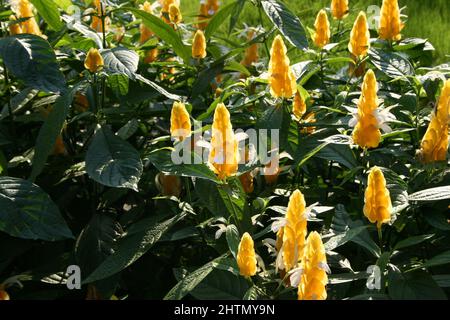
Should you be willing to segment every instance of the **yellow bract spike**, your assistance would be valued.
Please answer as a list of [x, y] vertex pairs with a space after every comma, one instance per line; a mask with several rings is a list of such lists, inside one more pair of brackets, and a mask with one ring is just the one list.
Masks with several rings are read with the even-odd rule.
[[85, 59], [84, 64], [85, 68], [89, 70], [90, 72], [94, 73], [101, 70], [103, 68], [104, 62], [102, 57], [99, 51], [95, 48], [91, 48], [88, 52]]
[[381, 228], [382, 224], [390, 222], [391, 219], [392, 207], [389, 191], [386, 186], [386, 181], [384, 177], [383, 173], [379, 168], [375, 166], [371, 170], [368, 177], [368, 184], [365, 193], [364, 202], [364, 206], [363, 210], [364, 214], [369, 220], [372, 223], [377, 223], [377, 228]]
[[42, 36], [42, 33], [36, 20], [34, 16], [32, 4], [27, 0], [18, 0], [18, 3], [16, 7], [16, 15], [20, 18], [28, 18], [28, 19], [20, 23], [22, 33], [31, 34]]
[[331, 5], [331, 11], [334, 19], [341, 20], [345, 18], [348, 14], [349, 9], [348, 6], [348, 0], [332, 0]]
[[362, 10], [358, 15], [353, 25], [350, 35], [350, 40], [348, 44], [348, 49], [352, 55], [361, 59], [362, 57], [366, 56], [368, 51], [370, 47], [370, 36], [368, 24], [367, 20], [366, 15]]
[[269, 83], [271, 95], [276, 98], [291, 98], [296, 93], [297, 89], [295, 76], [290, 67], [290, 61], [287, 55], [287, 49], [280, 35], [277, 35], [273, 41], [270, 54], [271, 54], [269, 65]]
[[[244, 58], [241, 63], [243, 65], [247, 67], [250, 67], [253, 63], [257, 62], [259, 57], [258, 54], [258, 45], [259, 44], [255, 43], [246, 48]], [[252, 40], [255, 36], [255, 32], [254, 30], [250, 30], [247, 35], [247, 39], [248, 41]]]
[[294, 97], [293, 104], [293, 112], [294, 116], [298, 119], [301, 119], [304, 114], [305, 114], [306, 110], [306, 104], [301, 95], [299, 91], [298, 90]]
[[400, 11], [398, 3], [398, 0], [383, 0], [380, 14], [379, 27], [379, 38], [387, 40], [397, 41], [401, 39], [401, 35], [400, 33], [404, 26], [400, 18]]
[[238, 252], [236, 257], [239, 270], [241, 275], [246, 277], [250, 277], [256, 274], [257, 268], [257, 262], [254, 247], [254, 243], [252, 238], [249, 233], [245, 232], [242, 237], [238, 247]]
[[303, 253], [307, 231], [307, 218], [305, 214], [306, 204], [303, 194], [297, 188], [290, 197], [286, 213], [286, 223], [284, 227], [282, 251], [285, 270], [287, 272], [296, 267], [303, 255]]
[[233, 131], [229, 112], [223, 103], [219, 103], [215, 110], [212, 128], [211, 149], [209, 154], [208, 163], [210, 167], [217, 175], [219, 179], [225, 179], [237, 173], [239, 157], [238, 150], [238, 142]]
[[[21, 34], [23, 33], [22, 29], [20, 25], [20, 23], [12, 23], [10, 24], [9, 25], [9, 30], [11, 35]], [[17, 20], [15, 16], [13, 15], [12, 14], [9, 18], [9, 21], [12, 22], [16, 21]]]
[[450, 79], [445, 82], [445, 84], [440, 95], [436, 111], [432, 114], [430, 123], [424, 136], [421, 142], [421, 147], [419, 153], [420, 160], [425, 163], [429, 163], [439, 161], [445, 161], [447, 158], [448, 144], [448, 124], [450, 113]]
[[323, 48], [325, 45], [329, 43], [331, 33], [330, 30], [330, 26], [326, 12], [324, 9], [323, 9], [318, 12], [314, 25], [315, 29], [314, 39], [314, 43], [320, 48]]
[[196, 59], [202, 59], [206, 57], [206, 39], [202, 30], [197, 30], [194, 36], [192, 47], [192, 57]]
[[368, 70], [364, 78], [362, 86], [362, 92], [358, 104], [358, 121], [352, 135], [354, 142], [362, 148], [377, 148], [381, 139], [381, 134], [378, 121], [375, 115], [376, 110], [378, 105], [376, 77], [372, 70]]
[[326, 285], [328, 281], [328, 277], [326, 272], [327, 268], [327, 263], [325, 249], [320, 236], [315, 230], [308, 235], [301, 265], [302, 273], [298, 289], [298, 300], [324, 300], [327, 298]]
[[171, 23], [175, 24], [179, 24], [182, 20], [182, 16], [179, 7], [175, 4], [171, 4], [169, 7], [169, 16]]
[[[150, 29], [142, 23], [141, 23], [139, 28], [140, 30], [140, 38], [139, 40], [140, 44], [144, 44], [150, 37], [154, 35], [154, 34], [151, 29]], [[151, 5], [148, 1], [146, 1], [140, 6], [140, 10], [142, 10], [148, 13], [153, 14], [153, 11]]]
[[191, 135], [191, 124], [189, 114], [186, 109], [184, 103], [178, 102], [174, 102], [171, 113], [171, 126], [170, 128], [171, 136], [180, 140], [183, 140]]

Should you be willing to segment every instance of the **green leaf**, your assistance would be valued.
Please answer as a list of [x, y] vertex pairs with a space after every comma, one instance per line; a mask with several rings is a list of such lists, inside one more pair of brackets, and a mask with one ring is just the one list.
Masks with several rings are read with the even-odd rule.
[[171, 45], [176, 54], [182, 58], [186, 64], [188, 63], [191, 55], [189, 46], [185, 45], [179, 35], [174, 31], [172, 27], [165, 23], [159, 18], [153, 15], [142, 10], [137, 9], [132, 7], [124, 7], [116, 10], [122, 10], [127, 12], [131, 12], [137, 17], [142, 19], [142, 23], [147, 27], [151, 29], [157, 36], [168, 44]]
[[115, 274], [123, 270], [132, 264], [146, 253], [160, 238], [167, 230], [180, 220], [184, 218], [185, 214], [184, 212], [160, 223], [156, 223], [153, 218], [145, 220], [146, 226], [142, 226], [142, 231], [136, 232], [121, 239], [115, 252], [104, 260], [87, 278], [83, 283], [88, 283], [103, 279]]
[[52, 109], [40, 130], [36, 140], [35, 151], [33, 159], [33, 164], [32, 171], [30, 175], [30, 180], [34, 181], [44, 168], [48, 157], [54, 148], [57, 138], [60, 134], [70, 108], [73, 98], [80, 86], [76, 85], [63, 95], [58, 97]]
[[61, 20], [57, 4], [52, 0], [29, 0], [34, 6], [37, 10], [39, 14], [47, 23], [52, 29], [56, 30], [60, 30], [64, 26]]
[[234, 12], [239, 3], [238, 1], [234, 1], [222, 7], [219, 11], [215, 13], [211, 19], [209, 21], [207, 26], [205, 30], [205, 38], [208, 39], [212, 36], [215, 32], [224, 22], [232, 12]]
[[322, 158], [328, 160], [337, 162], [350, 169], [358, 166], [358, 163], [354, 154], [348, 145], [340, 144], [329, 144], [317, 153], [317, 157]]
[[139, 121], [136, 119], [134, 118], [130, 120], [123, 126], [117, 131], [117, 135], [124, 140], [126, 140], [129, 138], [138, 130], [139, 126]]
[[348, 242], [352, 240], [362, 232], [368, 228], [368, 226], [361, 226], [351, 229], [344, 233], [331, 237], [324, 245], [326, 251], [331, 251], [338, 247], [343, 245]]
[[164, 96], [170, 99], [178, 101], [183, 101], [184, 99], [185, 98], [180, 96], [169, 92], [165, 89], [152, 81], [151, 81], [140, 75], [136, 75], [136, 79], [146, 84], [151, 87]]
[[446, 217], [442, 214], [438, 212], [427, 212], [427, 213], [423, 215], [428, 224], [437, 229], [446, 231], [450, 230], [450, 225], [448, 222]]
[[437, 201], [446, 199], [450, 199], [450, 186], [442, 186], [444, 187], [440, 187], [432, 188], [413, 193], [408, 196], [408, 200], [411, 201], [415, 201], [419, 202], [422, 201]]
[[127, 76], [119, 74], [114, 74], [116, 75], [112, 75], [108, 76], [107, 81], [108, 84], [111, 89], [115, 94], [118, 97], [127, 95], [129, 90], [129, 79]]
[[424, 267], [431, 267], [448, 264], [450, 263], [450, 250], [443, 253], [437, 255], [432, 258], [424, 263], [423, 266]]
[[215, 269], [201, 282], [190, 292], [191, 295], [200, 300], [241, 300], [249, 288], [247, 282], [243, 277], [237, 276], [229, 272]]
[[258, 300], [258, 297], [259, 299], [261, 289], [255, 285], [252, 285], [247, 291], [242, 299], [245, 300]]
[[42, 91], [58, 93], [66, 90], [66, 83], [63, 74], [60, 72], [55, 53], [48, 42], [41, 37], [29, 34], [21, 34], [0, 39], [0, 55], [11, 74], [23, 81], [28, 86]]
[[434, 281], [440, 286], [438, 287], [445, 288], [449, 288], [450, 286], [450, 274], [446, 274], [442, 275], [434, 275], [432, 276]]
[[180, 300], [192, 291], [199, 284], [212, 272], [215, 267], [215, 264], [226, 258], [228, 254], [225, 254], [213, 260], [186, 276], [182, 279], [168, 292], [164, 298], [164, 300]]
[[[394, 171], [386, 168], [380, 168], [382, 171], [386, 180], [386, 186], [389, 191], [392, 204], [392, 215], [397, 214], [409, 206], [408, 195], [407, 191], [408, 187], [404, 180]], [[391, 220], [391, 222], [395, 221], [395, 215]]]
[[435, 235], [433, 234], [425, 234], [427, 235], [422, 235], [410, 237], [400, 241], [395, 245], [394, 250], [404, 249], [404, 248], [416, 245], [421, 243], [433, 237]]
[[394, 78], [414, 75], [414, 69], [409, 60], [405, 58], [401, 55], [397, 53], [393, 52], [388, 52], [372, 48], [369, 50], [369, 54], [371, 61], [375, 67], [384, 73], [389, 77]]
[[115, 243], [122, 233], [120, 224], [119, 224], [111, 217], [105, 214], [94, 214], [86, 227], [81, 232], [76, 242], [75, 249], [75, 257], [77, 263], [83, 271], [81, 275], [86, 276], [93, 272], [108, 256], [114, 253]]
[[160, 171], [169, 174], [182, 176], [193, 177], [210, 180], [216, 183], [220, 182], [217, 177], [201, 160], [198, 156], [194, 155], [194, 157], [199, 161], [189, 164], [176, 164], [172, 161], [171, 156], [172, 150], [167, 148], [161, 148], [163, 149], [158, 149], [151, 152], [145, 157]]
[[262, 0], [261, 4], [265, 12], [275, 27], [277, 27], [287, 40], [293, 45], [300, 49], [308, 49], [308, 42], [304, 28], [301, 22], [298, 17], [293, 14], [283, 3], [273, 0]]
[[106, 127], [97, 127], [95, 134], [86, 154], [86, 171], [91, 178], [101, 184], [112, 187], [118, 187], [129, 188], [138, 191], [137, 183], [140, 179], [143, 170], [143, 166], [139, 154], [134, 147], [114, 134]]
[[139, 56], [135, 51], [122, 47], [116, 47], [111, 49], [102, 50], [101, 54], [104, 60], [104, 69], [108, 74], [115, 75], [119, 74], [124, 75], [133, 80], [135, 79], [139, 61]]
[[390, 297], [395, 300], [447, 300], [446, 296], [443, 290], [440, 288], [429, 274], [423, 271], [419, 271], [404, 273], [403, 274], [397, 271], [391, 271], [389, 274], [388, 292]]
[[238, 21], [241, 13], [242, 13], [246, 0], [237, 0], [237, 2], [236, 6], [234, 6], [232, 11], [230, 15], [231, 15], [229, 27], [228, 32], [228, 34], [230, 34]]
[[226, 237], [229, 248], [234, 258], [236, 258], [240, 241], [239, 233], [237, 227], [232, 224], [227, 226], [226, 231]]
[[0, 230], [5, 232], [12, 236], [27, 239], [54, 241], [68, 239], [72, 239], [73, 235], [60, 213], [58, 208], [52, 201], [48, 195], [38, 186], [29, 181], [12, 177], [0, 176]]

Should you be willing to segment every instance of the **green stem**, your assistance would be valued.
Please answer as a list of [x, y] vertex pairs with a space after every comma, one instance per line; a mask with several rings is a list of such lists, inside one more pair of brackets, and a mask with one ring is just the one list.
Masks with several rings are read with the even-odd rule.
[[[263, 21], [262, 11], [262, 7], [260, 3], [258, 8], [259, 14], [259, 19], [262, 27], [264, 26]], [[270, 58], [270, 53], [266, 40], [268, 39], [264, 39], [264, 45], [267, 56]]]
[[104, 12], [103, 4], [100, 2], [101, 19], [102, 25], [102, 32], [103, 48], [105, 49], [107, 46], [106, 39], [105, 22], [106, 16]]
[[378, 235], [379, 242], [379, 246], [382, 254], [383, 251], [383, 247], [382, 236], [382, 227], [380, 226], [381, 227], [377, 227]]

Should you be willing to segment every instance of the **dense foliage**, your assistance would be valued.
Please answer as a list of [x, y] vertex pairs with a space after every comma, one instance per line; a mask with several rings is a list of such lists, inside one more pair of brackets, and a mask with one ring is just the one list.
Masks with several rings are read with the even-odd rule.
[[[314, 24], [303, 25], [286, 0], [235, 0], [221, 6], [214, 0], [199, 2], [199, 14], [187, 24], [178, 0], [136, 1], [15, 0], [1, 3], [0, 28], [0, 299], [447, 299], [450, 293], [450, 176], [448, 150], [448, 124], [450, 113], [450, 64], [434, 65], [434, 46], [426, 39], [401, 37], [403, 26], [408, 23], [396, 0], [384, 0], [378, 23], [372, 24], [363, 11], [351, 22], [352, 1], [323, 1]], [[272, 160], [255, 151], [244, 134], [235, 133], [235, 129], [264, 131], [279, 130], [278, 144], [271, 150], [272, 137], [258, 136], [257, 146], [267, 145]], [[195, 145], [194, 152], [182, 154], [195, 163], [175, 163], [172, 150]], [[244, 7], [258, 13], [259, 25], [247, 25], [241, 15]], [[81, 269], [81, 289], [68, 290], [74, 280], [72, 265]]]

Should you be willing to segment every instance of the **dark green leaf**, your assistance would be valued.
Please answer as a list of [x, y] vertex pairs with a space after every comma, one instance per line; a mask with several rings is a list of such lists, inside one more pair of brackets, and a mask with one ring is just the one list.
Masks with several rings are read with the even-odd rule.
[[234, 12], [236, 7], [238, 7], [239, 2], [237, 1], [232, 1], [234, 2], [228, 4], [224, 6], [216, 13], [213, 16], [209, 21], [207, 26], [205, 30], [205, 36], [208, 40], [215, 32], [224, 22], [232, 12]]
[[264, 10], [267, 15], [274, 25], [276, 27], [277, 27], [290, 43], [300, 49], [308, 49], [308, 42], [304, 28], [301, 22], [298, 17], [293, 14], [283, 3], [275, 0], [262, 0], [261, 3]]
[[140, 179], [143, 170], [143, 166], [139, 154], [134, 147], [114, 134], [106, 127], [98, 127], [86, 154], [86, 171], [92, 179], [104, 185], [112, 187], [118, 187], [129, 188], [138, 191], [137, 183]]
[[410, 62], [400, 54], [393, 52], [389, 52], [376, 49], [372, 48], [369, 50], [369, 54], [371, 61], [375, 67], [384, 73], [388, 76], [394, 78], [414, 75], [414, 69]]
[[37, 239], [49, 241], [54, 241], [74, 238], [71, 231], [62, 217], [57, 206], [52, 201], [48, 195], [38, 186], [29, 181], [17, 178], [2, 176], [0, 178], [0, 230], [4, 231], [12, 236], [27, 239]]
[[58, 93], [66, 90], [66, 83], [63, 74], [60, 72], [55, 53], [48, 42], [41, 37], [29, 34], [21, 34], [0, 39], [0, 54], [6, 66], [14, 76], [23, 81], [27, 86], [47, 92], [53, 92]]
[[394, 250], [397, 250], [416, 245], [421, 243], [433, 237], [435, 235], [433, 234], [426, 234], [428, 235], [423, 235], [410, 237], [400, 241], [395, 245]]
[[240, 241], [239, 233], [235, 225], [232, 224], [227, 226], [226, 233], [226, 237], [229, 248], [234, 258], [235, 257], [236, 258]]
[[238, 276], [226, 271], [215, 269], [201, 282], [190, 292], [191, 295], [200, 300], [241, 300], [248, 289], [247, 281], [242, 277]]
[[397, 271], [389, 271], [389, 282], [388, 289], [390, 297], [395, 300], [439, 300], [446, 299], [446, 295], [429, 274], [423, 271], [419, 271], [404, 273], [403, 274]]
[[93, 273], [89, 275], [82, 283], [88, 283], [103, 279], [104, 279], [121, 271], [129, 266], [142, 256], [155, 244], [166, 231], [185, 216], [185, 212], [171, 218], [160, 223], [154, 223], [154, 221], [145, 221], [148, 222], [153, 222], [140, 231], [124, 237], [119, 243], [117, 250], [111, 255], [107, 257]]
[[75, 86], [66, 93], [58, 98], [47, 118], [40, 130], [36, 142], [35, 151], [33, 159], [33, 165], [30, 178], [33, 182], [44, 168], [48, 157], [54, 148], [57, 138], [60, 134], [70, 108], [74, 96], [79, 87], [80, 86]]
[[408, 196], [408, 200], [411, 201], [437, 201], [446, 199], [450, 199], [450, 186], [442, 186], [444, 187], [440, 187], [432, 188], [413, 193]]
[[209, 262], [200, 268], [194, 271], [182, 279], [168, 292], [164, 298], [164, 300], [180, 300], [192, 291], [199, 284], [212, 272], [215, 267], [215, 264], [226, 258], [226, 254], [225, 254]]

